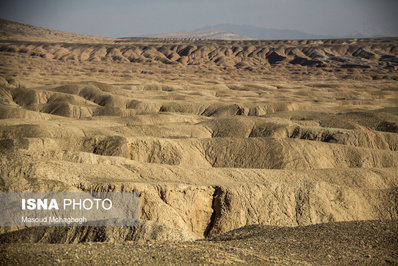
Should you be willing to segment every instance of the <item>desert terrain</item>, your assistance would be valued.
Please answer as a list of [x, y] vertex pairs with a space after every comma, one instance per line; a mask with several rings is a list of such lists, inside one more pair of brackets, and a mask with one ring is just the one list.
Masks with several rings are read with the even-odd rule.
[[140, 223], [138, 227], [76, 227], [0, 228], [0, 264], [114, 263], [223, 264], [398, 264], [398, 38], [361, 39], [291, 40], [282, 41], [127, 38], [114, 39], [68, 33], [0, 20], [0, 192], [111, 191], [136, 192], [140, 194]]

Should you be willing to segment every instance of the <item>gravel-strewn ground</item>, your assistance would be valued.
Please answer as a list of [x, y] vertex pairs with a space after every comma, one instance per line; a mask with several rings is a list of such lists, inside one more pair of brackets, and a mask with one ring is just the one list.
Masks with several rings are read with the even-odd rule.
[[398, 221], [365, 221], [363, 222], [355, 222], [333, 223], [291, 228], [287, 227], [257, 226], [250, 226], [232, 231], [212, 239], [192, 242], [140, 242], [63, 244], [0, 244], [0, 265], [73, 264], [102, 264], [212, 264], [274, 264], [354, 264], [398, 264]]

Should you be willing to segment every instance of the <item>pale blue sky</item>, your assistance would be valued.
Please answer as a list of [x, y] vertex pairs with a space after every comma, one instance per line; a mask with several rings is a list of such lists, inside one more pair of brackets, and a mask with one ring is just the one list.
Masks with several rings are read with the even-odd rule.
[[389, 35], [398, 36], [398, 0], [251, 0], [134, 0], [1, 0], [0, 5], [0, 17], [16, 21], [54, 29], [86, 34], [115, 37], [136, 36], [149, 34], [197, 29], [206, 26], [226, 23], [237, 24], [245, 24], [268, 28], [301, 30], [308, 33], [339, 36], [354, 33]]

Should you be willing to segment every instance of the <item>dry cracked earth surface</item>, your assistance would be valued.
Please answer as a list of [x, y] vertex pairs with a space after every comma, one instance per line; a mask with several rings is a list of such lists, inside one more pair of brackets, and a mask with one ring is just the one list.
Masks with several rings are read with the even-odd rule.
[[140, 195], [140, 224], [136, 227], [70, 227], [0, 228], [0, 264], [134, 264], [384, 264], [398, 264], [398, 151], [398, 38], [370, 39], [264, 41], [224, 41], [127, 38], [115, 39], [87, 36], [56, 31], [0, 20], [0, 192], [58, 191], [77, 192], [113, 191], [136, 192]]

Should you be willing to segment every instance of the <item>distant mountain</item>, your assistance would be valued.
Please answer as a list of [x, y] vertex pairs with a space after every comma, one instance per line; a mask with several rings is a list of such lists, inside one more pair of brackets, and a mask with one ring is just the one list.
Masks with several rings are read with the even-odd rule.
[[324, 39], [335, 38], [335, 36], [323, 35], [316, 35], [298, 31], [296, 30], [285, 30], [265, 28], [258, 27], [247, 25], [221, 24], [209, 26], [192, 31], [182, 32], [166, 33], [147, 36], [147, 37], [160, 38], [178, 38], [176, 39], [185, 38], [208, 39], [239, 40], [248, 40], [252, 39], [261, 40], [278, 40], [301, 39]]
[[369, 38], [373, 37], [374, 38], [379, 37], [383, 37], [381, 36], [365, 35], [360, 32], [355, 32], [353, 33], [352, 33], [341, 36], [341, 38], [351, 38], [349, 39], [358, 38]]
[[180, 32], [168, 33], [158, 34], [149, 36], [147, 37], [160, 38], [183, 39], [183, 38], [206, 39], [229, 40], [247, 40], [252, 38], [247, 37], [247, 36], [229, 32], [214, 28], [210, 27], [212, 28], [206, 28], [189, 32]]
[[279, 40], [300, 39], [322, 39], [335, 38], [335, 36], [323, 35], [318, 35], [310, 34], [303, 32], [295, 30], [286, 30], [267, 28], [258, 27], [247, 25], [222, 24], [221, 24], [208, 27], [199, 30], [203, 30], [207, 28], [215, 28], [220, 30], [237, 34], [247, 36], [252, 39], [263, 40]]

